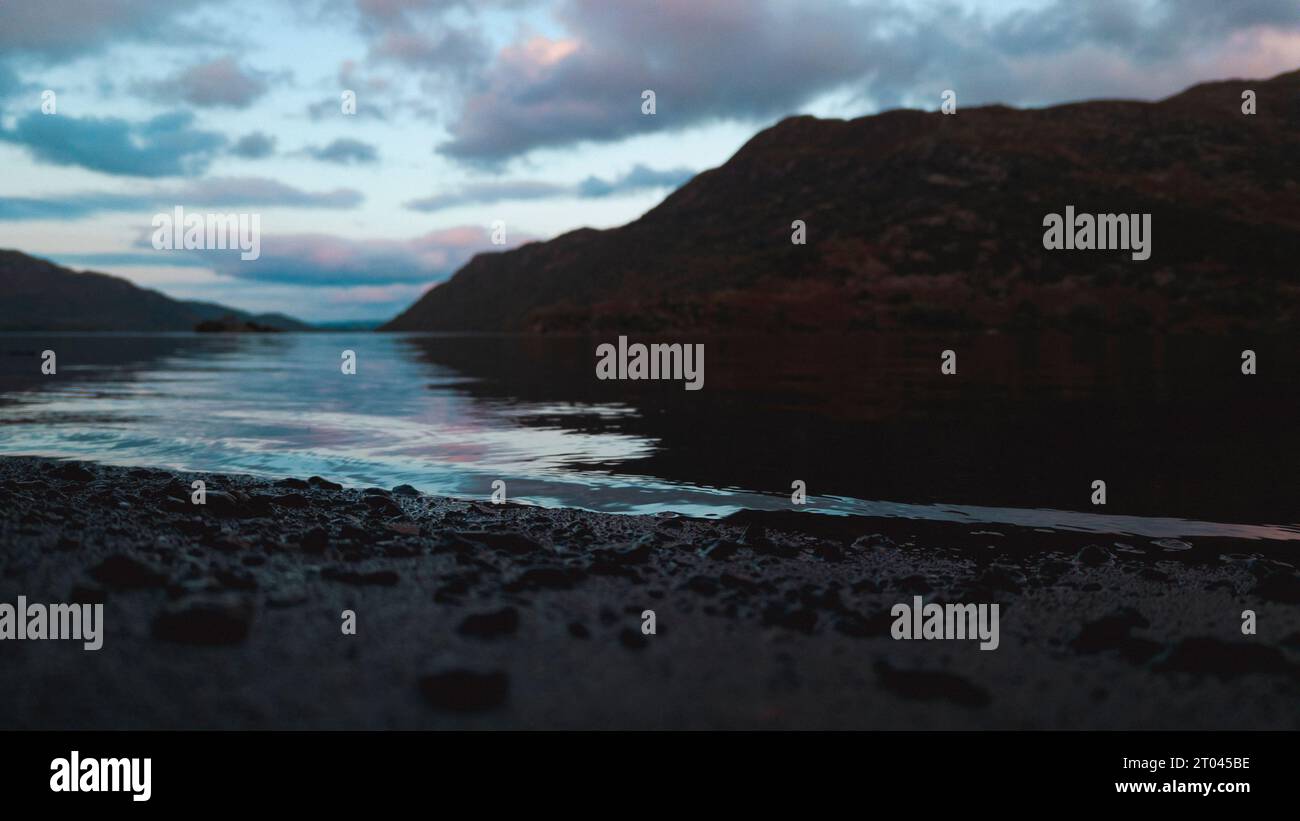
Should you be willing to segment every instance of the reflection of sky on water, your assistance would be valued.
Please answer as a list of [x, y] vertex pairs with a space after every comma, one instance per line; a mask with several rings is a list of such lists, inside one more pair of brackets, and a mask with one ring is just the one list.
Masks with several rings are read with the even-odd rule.
[[[505, 479], [512, 500], [615, 512], [675, 511], [693, 515], [724, 515], [743, 508], [781, 510], [791, 506], [783, 485], [719, 488], [636, 473], [667, 448], [658, 437], [630, 430], [646, 409], [626, 401], [595, 401], [579, 382], [574, 401], [520, 398], [509, 390], [473, 391], [481, 380], [420, 354], [437, 348], [438, 341], [379, 334], [286, 334], [261, 336], [189, 335], [126, 338], [105, 335], [0, 338], [0, 454], [31, 454], [194, 471], [244, 473], [271, 477], [320, 475], [355, 486], [411, 484], [425, 492], [483, 498], [490, 494], [492, 480]], [[841, 495], [818, 495], [812, 485], [806, 512], [992, 523], [1153, 537], [1213, 535], [1300, 540], [1296, 528], [1216, 524], [1173, 517], [1120, 516], [1037, 508], [872, 501]], [[59, 353], [58, 377], [40, 377], [37, 353], [48, 346]], [[357, 374], [340, 373], [340, 351], [358, 351]], [[526, 365], [522, 378], [544, 379], [545, 362]], [[751, 442], [756, 461], [770, 443], [760, 438]]]
[[[95, 343], [92, 336], [45, 342], [61, 349], [59, 375], [22, 390], [8, 390], [0, 407], [0, 452], [94, 459], [106, 463], [281, 476], [324, 475], [346, 483], [390, 486], [406, 482], [429, 492], [472, 495], [489, 492], [492, 478], [524, 478], [555, 486], [563, 500], [565, 485], [585, 483], [568, 469], [574, 464], [637, 460], [656, 445], [652, 440], [616, 433], [592, 433], [558, 427], [515, 424], [514, 419], [574, 415], [618, 416], [636, 412], [628, 407], [548, 403], [534, 407], [475, 401], [454, 389], [465, 377], [416, 360], [388, 335], [319, 335], [277, 335], [271, 345], [249, 336], [250, 344], [229, 345], [230, 338], [196, 339], [195, 346], [148, 363], [78, 364], [75, 351]], [[345, 347], [359, 351], [357, 374], [342, 375], [338, 357]], [[618, 481], [594, 475], [585, 481], [607, 484]]]

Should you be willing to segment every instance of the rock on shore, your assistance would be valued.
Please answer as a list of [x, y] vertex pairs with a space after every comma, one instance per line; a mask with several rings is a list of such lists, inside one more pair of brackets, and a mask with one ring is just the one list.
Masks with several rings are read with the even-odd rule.
[[[423, 496], [410, 487], [349, 489], [321, 477], [272, 480], [6, 457], [0, 460], [0, 599], [104, 603], [104, 649], [88, 653], [75, 641], [0, 641], [0, 726], [7, 728], [1212, 728], [1300, 728], [1300, 581], [1293, 561], [1265, 542], [1151, 540], [893, 520], [745, 513], [718, 521], [669, 516], [624, 516]], [[919, 595], [927, 602], [999, 603], [1001, 646], [986, 653], [974, 641], [896, 641], [890, 637], [890, 607]], [[1256, 611], [1258, 634], [1241, 635], [1241, 612]], [[190, 503], [192, 480], [206, 481], [207, 504]], [[343, 634], [344, 610], [355, 614], [356, 635]], [[646, 610], [655, 612], [655, 634], [641, 631]]]

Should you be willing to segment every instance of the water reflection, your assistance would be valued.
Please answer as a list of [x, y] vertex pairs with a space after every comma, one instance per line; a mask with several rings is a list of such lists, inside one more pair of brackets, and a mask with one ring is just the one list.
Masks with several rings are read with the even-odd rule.
[[[1295, 464], [1296, 352], [1286, 341], [1252, 340], [1262, 364], [1260, 376], [1241, 376], [1237, 351], [1223, 340], [1115, 339], [985, 336], [967, 338], [870, 335], [848, 338], [692, 339], [706, 344], [705, 390], [687, 392], [680, 382], [602, 382], [593, 377], [597, 339], [443, 336], [332, 333], [252, 335], [0, 335], [0, 451], [92, 459], [108, 463], [275, 476], [320, 474], [354, 485], [411, 484], [429, 492], [484, 497], [497, 477], [507, 481], [511, 498], [600, 510], [722, 515], [741, 508], [785, 509], [792, 479], [808, 482], [812, 511], [995, 522], [1159, 536], [1196, 535], [1211, 521], [1295, 523]], [[1101, 517], [1087, 503], [1094, 478], [1107, 480], [1110, 502]], [[48, 347], [59, 354], [58, 376], [41, 376], [39, 354]], [[939, 374], [939, 352], [958, 351], [958, 375]], [[359, 355], [356, 375], [341, 374], [340, 353], [349, 348]], [[1251, 532], [1257, 537], [1292, 538], [1285, 528]]]

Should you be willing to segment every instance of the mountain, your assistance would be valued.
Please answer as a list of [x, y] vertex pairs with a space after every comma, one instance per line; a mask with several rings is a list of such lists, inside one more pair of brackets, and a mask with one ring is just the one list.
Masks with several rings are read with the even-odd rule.
[[[850, 121], [793, 116], [757, 134], [721, 167], [703, 172], [631, 224], [608, 230], [583, 229], [500, 253], [480, 254], [380, 330], [661, 332], [736, 331], [835, 331], [887, 327], [1006, 328], [1058, 326], [1116, 329], [1294, 329], [1300, 303], [1295, 263], [1300, 256], [1300, 84], [1300, 70], [1270, 79], [1204, 83], [1161, 102], [1095, 101], [1024, 110], [1000, 106], [961, 108], [953, 115], [901, 109]], [[1069, 207], [1082, 214], [1151, 214], [1152, 254], [1141, 262], [1124, 250], [1045, 250], [1044, 217]], [[1242, 90], [1255, 91], [1258, 114], [1243, 114]], [[791, 244], [794, 220], [806, 222], [807, 244]]]
[[312, 330], [311, 326], [280, 314], [252, 314], [212, 303], [179, 301], [152, 290], [140, 288], [124, 279], [101, 273], [77, 272], [13, 250], [0, 250], [0, 331], [121, 331], [125, 332], [192, 331], [201, 323], [231, 320], [234, 326], [263, 326], [278, 330]]
[[264, 326], [275, 330], [288, 331], [305, 331], [318, 330], [315, 326], [280, 313], [251, 314], [218, 304], [198, 301], [182, 301], [183, 305], [200, 320], [223, 322], [232, 319], [237, 322], [255, 326]]
[[319, 322], [314, 326], [316, 330], [329, 331], [372, 331], [384, 324], [385, 320], [379, 319], [372, 319], [368, 320], [346, 320]]

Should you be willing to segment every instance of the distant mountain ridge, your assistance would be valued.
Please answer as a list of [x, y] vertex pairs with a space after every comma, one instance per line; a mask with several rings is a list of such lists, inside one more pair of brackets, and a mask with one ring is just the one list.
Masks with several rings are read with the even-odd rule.
[[202, 320], [217, 321], [232, 317], [238, 320], [286, 331], [297, 331], [316, 330], [317, 326], [303, 322], [293, 317], [277, 312], [255, 314], [238, 310], [219, 304], [200, 301], [186, 300], [181, 302]]
[[281, 314], [253, 314], [213, 303], [175, 300], [156, 291], [141, 288], [122, 278], [96, 272], [77, 272], [15, 250], [0, 250], [0, 331], [107, 331], [138, 332], [192, 331], [201, 323], [233, 319], [238, 324], [292, 331], [315, 330], [311, 325]]
[[[633, 223], [607, 230], [583, 229], [500, 253], [480, 254], [380, 330], [511, 332], [717, 332], [830, 331], [898, 327], [956, 328], [1253, 329], [1295, 331], [1300, 309], [1300, 75], [1299, 71], [1269, 79], [1204, 83], [1160, 102], [1095, 101], [1024, 110], [998, 106], [959, 109], [954, 115], [901, 109], [849, 121], [793, 116], [757, 134], [722, 166], [701, 173]], [[1125, 251], [1045, 250], [1043, 218], [1069, 206], [1084, 214], [1152, 214], [1152, 256], [1137, 262]], [[807, 245], [791, 244], [793, 221], [806, 222]], [[1243, 90], [1256, 92], [1257, 114], [1242, 113]]]

